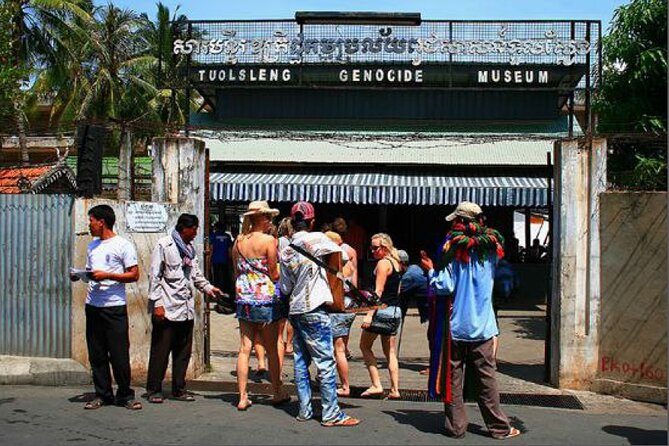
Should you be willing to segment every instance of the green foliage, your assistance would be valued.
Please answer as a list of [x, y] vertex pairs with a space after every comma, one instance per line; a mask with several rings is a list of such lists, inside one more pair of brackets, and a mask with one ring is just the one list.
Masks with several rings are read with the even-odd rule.
[[640, 155], [636, 155], [637, 161], [634, 171], [634, 176], [639, 187], [644, 190], [667, 190], [667, 163], [666, 158], [662, 153], [655, 157], [647, 157]]
[[[617, 8], [607, 36], [603, 37], [603, 78], [593, 104], [599, 118], [598, 131], [610, 136], [609, 176], [614, 186], [635, 189], [667, 189], [666, 154], [667, 104], [667, 0], [633, 0], [628, 4]], [[643, 138], [636, 140], [630, 138], [614, 141], [610, 134], [644, 134]], [[648, 134], [657, 135], [657, 141], [647, 139]]]
[[600, 89], [595, 99], [594, 107], [599, 117], [598, 132], [603, 133], [618, 133], [643, 132], [664, 133], [667, 128], [667, 0], [633, 0], [628, 4], [620, 7], [615, 11], [611, 27], [602, 42], [603, 50], [603, 77]]
[[12, 11], [10, 8], [10, 3], [0, 3], [0, 132], [9, 132], [13, 129], [14, 104], [22, 104], [24, 93], [21, 88], [22, 83], [27, 77], [27, 70], [20, 64], [16, 60], [13, 42], [15, 25], [13, 19]]

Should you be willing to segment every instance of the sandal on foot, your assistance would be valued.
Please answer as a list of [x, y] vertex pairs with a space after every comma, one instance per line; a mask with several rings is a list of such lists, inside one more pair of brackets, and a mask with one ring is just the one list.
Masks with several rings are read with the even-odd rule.
[[173, 395], [173, 399], [180, 401], [191, 402], [195, 401], [195, 398], [193, 394], [189, 392], [182, 392], [182, 393], [175, 395]]
[[161, 393], [156, 393], [154, 394], [149, 395], [147, 399], [149, 403], [156, 404], [162, 404], [164, 401], [164, 397]]
[[349, 397], [350, 395], [350, 390], [348, 391], [344, 391], [344, 390], [340, 388], [336, 390], [338, 398], [339, 397]]
[[383, 399], [388, 400], [399, 400], [401, 399], [401, 395], [392, 395], [390, 394]]
[[126, 409], [135, 411], [136, 410], [141, 410], [143, 406], [141, 402], [136, 400], [127, 400], [123, 405]]
[[240, 402], [237, 406], [237, 410], [240, 411], [245, 411], [250, 407], [251, 407], [253, 403], [252, 402], [251, 400], [247, 400], [245, 404], [243, 406], [241, 400]]
[[377, 392], [372, 392], [368, 389], [363, 392], [360, 395], [361, 398], [379, 398], [383, 397], [384, 393], [383, 391]]
[[108, 404], [102, 399], [100, 398], [96, 398], [92, 400], [85, 403], [84, 408], [86, 410], [93, 410], [98, 409], [103, 406]]
[[360, 420], [349, 416], [344, 416], [342, 419], [328, 422], [321, 422], [322, 426], [327, 427], [344, 427], [355, 426], [360, 424]]
[[513, 438], [520, 435], [521, 433], [517, 428], [513, 427], [511, 427], [508, 434], [500, 436], [493, 436], [493, 438], [499, 440], [503, 440]]

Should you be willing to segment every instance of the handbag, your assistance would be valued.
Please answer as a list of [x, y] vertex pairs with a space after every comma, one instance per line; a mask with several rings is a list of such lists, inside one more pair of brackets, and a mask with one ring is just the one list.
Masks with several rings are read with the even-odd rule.
[[[397, 318], [397, 312], [400, 307], [396, 306], [392, 317], [385, 315], [379, 314], [378, 310], [375, 311], [371, 322], [370, 326], [366, 328], [367, 331], [381, 335], [390, 336], [396, 335], [402, 318]], [[401, 288], [401, 280], [398, 285], [397, 294], [399, 295]], [[393, 264], [393, 271], [395, 268]]]
[[396, 335], [401, 319], [397, 317], [398, 306], [396, 306], [393, 316], [391, 317], [379, 314], [378, 310], [374, 313], [371, 324], [366, 329], [367, 331], [381, 335], [390, 336]]

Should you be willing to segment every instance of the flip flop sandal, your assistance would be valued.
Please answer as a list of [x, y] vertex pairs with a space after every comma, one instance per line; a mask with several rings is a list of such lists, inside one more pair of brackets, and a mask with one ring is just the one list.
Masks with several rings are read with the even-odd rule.
[[247, 404], [243, 406], [239, 407], [241, 406], [237, 405], [237, 410], [240, 411], [245, 411], [249, 409], [253, 404], [251, 400], [247, 400]]
[[135, 411], [136, 410], [141, 410], [143, 406], [142, 405], [140, 401], [134, 400], [129, 400], [123, 405], [126, 409]]
[[522, 433], [517, 428], [513, 427], [511, 427], [509, 433], [505, 435], [501, 436], [495, 436], [492, 438], [499, 440], [503, 440], [513, 438], [518, 436]]
[[156, 404], [161, 404], [164, 402], [164, 398], [162, 395], [156, 394], [152, 394], [154, 395], [150, 395], [148, 398], [149, 403]]
[[192, 402], [196, 400], [193, 394], [188, 392], [183, 392], [183, 393], [173, 396], [173, 399], [180, 401], [188, 402]]
[[92, 400], [85, 403], [84, 408], [86, 410], [95, 410], [107, 404], [100, 398], [96, 398]]
[[385, 397], [384, 400], [399, 400], [401, 399], [401, 395], [399, 396], [393, 396], [389, 395]]
[[342, 389], [337, 389], [337, 396], [340, 397], [350, 397], [350, 391], [347, 392]]
[[360, 424], [360, 420], [349, 416], [346, 416], [340, 420], [328, 422], [321, 422], [322, 426], [327, 427], [346, 427], [355, 426]]
[[360, 394], [360, 398], [368, 398], [372, 399], [375, 398], [379, 398], [383, 397], [384, 393], [383, 391], [379, 392], [370, 392], [366, 390]]

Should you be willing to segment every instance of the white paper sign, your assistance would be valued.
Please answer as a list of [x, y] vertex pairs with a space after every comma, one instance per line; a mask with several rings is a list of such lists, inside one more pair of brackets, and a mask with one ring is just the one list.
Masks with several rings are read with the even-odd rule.
[[141, 202], [128, 202], [126, 206], [126, 223], [128, 232], [142, 232], [146, 233], [157, 232], [164, 232], [167, 224], [168, 216], [166, 205], [157, 203]]

